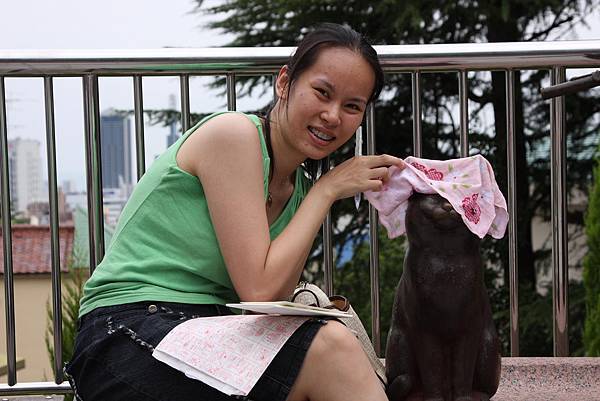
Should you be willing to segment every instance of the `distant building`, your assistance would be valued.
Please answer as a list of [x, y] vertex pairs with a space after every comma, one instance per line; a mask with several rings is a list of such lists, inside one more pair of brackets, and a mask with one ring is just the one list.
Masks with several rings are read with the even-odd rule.
[[103, 212], [105, 224], [111, 227], [116, 227], [120, 214], [126, 203], [130, 194], [127, 187], [123, 187], [119, 188], [107, 188], [103, 190]]
[[62, 191], [66, 194], [76, 191], [74, 182], [71, 180], [63, 180], [60, 186], [61, 188], [62, 186]]
[[124, 185], [130, 187], [132, 183], [131, 136], [130, 119], [122, 116], [111, 110], [102, 114], [100, 119], [101, 139], [102, 185], [103, 189], [114, 188], [119, 188]]
[[[169, 147], [178, 140], [179, 136], [179, 134], [177, 128], [177, 122], [173, 120], [169, 126], [169, 133], [167, 137], [167, 148]], [[176, 100], [175, 95], [171, 94], [169, 97], [169, 106], [171, 110], [175, 110], [176, 108]]]
[[19, 138], [8, 141], [10, 184], [11, 197], [13, 212], [26, 212], [28, 204], [36, 202], [42, 201], [43, 192], [42, 167], [42, 162], [40, 154], [40, 142], [36, 140]]
[[[48, 201], [39, 201], [37, 202], [32, 202], [27, 205], [27, 209], [25, 216], [29, 218], [29, 223], [32, 225], [50, 225], [50, 206]], [[61, 187], [58, 187], [57, 196], [57, 204], [58, 220], [60, 224], [72, 222], [72, 212], [66, 201], [66, 196], [63, 192]]]
[[170, 127], [169, 125], [170, 132], [168, 136], [167, 137], [167, 148], [169, 147], [179, 139], [179, 135], [177, 129], [177, 123], [175, 122], [171, 122]]

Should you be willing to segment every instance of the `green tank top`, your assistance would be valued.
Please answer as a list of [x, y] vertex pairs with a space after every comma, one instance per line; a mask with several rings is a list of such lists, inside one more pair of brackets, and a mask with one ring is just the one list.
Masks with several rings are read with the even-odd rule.
[[[198, 304], [235, 302], [239, 300], [228, 274], [211, 220], [203, 188], [198, 178], [177, 167], [176, 155], [181, 145], [201, 124], [220, 113], [216, 113], [205, 118], [189, 130], [163, 154], [156, 160], [137, 184], [121, 215], [113, 237], [104, 258], [85, 285], [80, 310], [80, 317], [98, 307], [145, 301], [159, 301]], [[287, 225], [298, 208], [307, 191], [307, 180], [300, 167], [296, 172], [295, 189], [279, 218], [270, 227], [270, 236], [273, 240]], [[268, 193], [268, 182], [270, 162], [259, 118], [253, 115], [246, 115], [257, 127], [261, 145], [263, 163], [265, 200]]]

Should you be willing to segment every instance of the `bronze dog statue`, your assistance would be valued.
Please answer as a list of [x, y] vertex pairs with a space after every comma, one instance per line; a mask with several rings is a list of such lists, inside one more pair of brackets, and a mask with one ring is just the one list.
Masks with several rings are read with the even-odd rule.
[[492, 318], [491, 309], [483, 278], [483, 266], [480, 254], [480, 239], [467, 228], [460, 216], [444, 198], [438, 195], [425, 195], [416, 193], [411, 196], [406, 214], [406, 229], [408, 248], [405, 256], [403, 273], [396, 289], [391, 325], [387, 342], [386, 359], [387, 393], [390, 401], [412, 400], [441, 401], [487, 400], [494, 395], [498, 387], [500, 374], [500, 344]]

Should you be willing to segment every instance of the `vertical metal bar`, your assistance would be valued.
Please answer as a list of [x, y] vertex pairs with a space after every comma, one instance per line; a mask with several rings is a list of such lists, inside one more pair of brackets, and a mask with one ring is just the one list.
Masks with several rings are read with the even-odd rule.
[[415, 157], [422, 157], [422, 116], [421, 93], [421, 72], [416, 71], [411, 74], [412, 88], [412, 105], [413, 127], [413, 153]]
[[[324, 287], [325, 285], [324, 292], [328, 295], [333, 295], [333, 255], [332, 232], [332, 227], [331, 210], [329, 210], [323, 223], [322, 228], [323, 246]], [[321, 174], [325, 174], [330, 168], [330, 160], [328, 156], [326, 159], [321, 162]]]
[[145, 172], [145, 153], [144, 130], [143, 101], [143, 95], [142, 76], [137, 75], [133, 77], [134, 91], [134, 110], [135, 122], [136, 144], [136, 154], [137, 176], [137, 180], [139, 181]]
[[181, 118], [182, 132], [185, 133], [189, 129], [191, 124], [190, 111], [190, 100], [189, 79], [189, 75], [181, 75], [180, 78], [180, 85], [181, 107]]
[[468, 116], [469, 118], [468, 109], [468, 78], [466, 69], [459, 72], [459, 89], [460, 111], [460, 153], [461, 157], [468, 157], [469, 153], [468, 135], [469, 127]]
[[0, 145], [2, 158], [1, 163], [2, 168], [1, 175], [2, 221], [2, 231], [4, 258], [4, 272], [6, 335], [7, 366], [8, 368], [7, 381], [10, 386], [16, 385], [16, 348], [15, 333], [14, 288], [12, 253], [12, 238], [10, 196], [9, 170], [7, 128], [6, 102], [5, 95], [5, 84], [4, 77], [0, 76]]
[[[553, 290], [554, 356], [569, 356], [568, 331], [568, 263], [567, 222], [566, 153], [566, 133], [564, 96], [552, 98], [551, 105], [551, 208], [553, 241], [552, 254], [553, 276]], [[551, 72], [552, 85], [558, 84], [566, 80], [566, 72], [564, 67], [554, 67]]]
[[229, 111], [233, 111], [236, 110], [236, 95], [235, 78], [235, 74], [230, 73], [226, 75], [227, 100], [227, 106]]
[[52, 263], [51, 268], [52, 290], [53, 322], [54, 358], [55, 381], [58, 385], [64, 381], [62, 366], [62, 319], [61, 286], [61, 274], [58, 207], [56, 156], [53, 84], [52, 77], [44, 77], [45, 112], [46, 122], [46, 137], [50, 215], [51, 247], [51, 257]]
[[97, 75], [85, 75], [83, 79], [84, 105], [85, 138], [86, 154], [86, 172], [87, 188], [90, 259], [90, 271], [92, 272], [100, 262], [104, 255], [104, 224], [103, 217], [101, 155], [98, 80]]
[[325, 288], [324, 290], [327, 295], [333, 295], [333, 255], [332, 232], [332, 224], [331, 211], [329, 211], [326, 216], [325, 220], [323, 224], [323, 248], [324, 252], [323, 256], [324, 260], [324, 284]]
[[[372, 330], [372, 341], [376, 354], [380, 355], [381, 350], [380, 331], [380, 320], [379, 283], [379, 255], [378, 230], [378, 216], [377, 211], [373, 206], [369, 204], [369, 225], [370, 247], [370, 272], [371, 294]], [[367, 145], [367, 154], [372, 155], [376, 153], [375, 134], [375, 117], [373, 103], [368, 107], [366, 119]]]
[[510, 220], [508, 225], [509, 245], [509, 266], [510, 318], [510, 342], [511, 356], [515, 357], [519, 356], [519, 340], [518, 277], [518, 258], [517, 237], [516, 168], [516, 162], [515, 151], [516, 147], [515, 116], [515, 75], [513, 70], [506, 71], [506, 103], [507, 125], [507, 158], [508, 192], [508, 204]]

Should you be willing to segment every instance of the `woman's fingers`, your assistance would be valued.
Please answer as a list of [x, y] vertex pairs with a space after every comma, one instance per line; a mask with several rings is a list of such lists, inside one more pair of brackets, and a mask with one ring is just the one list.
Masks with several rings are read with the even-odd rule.
[[377, 167], [379, 168], [374, 168], [370, 170], [370, 179], [373, 179], [381, 181], [384, 183], [388, 181], [389, 179], [389, 171], [388, 167]]
[[370, 163], [374, 166], [395, 166], [401, 169], [405, 168], [405, 162], [400, 158], [386, 154], [374, 156], [362, 156], [370, 159]]
[[389, 169], [392, 165], [401, 170], [405, 168], [405, 163], [402, 159], [386, 154], [381, 154], [383, 155], [373, 156], [367, 163], [375, 166], [376, 167], [371, 167], [369, 176], [371, 181], [375, 181], [370, 184], [370, 190], [376, 191], [380, 191], [389, 180], [390, 178], [390, 171]]
[[355, 195], [357, 193], [368, 191], [379, 191], [383, 189], [384, 184], [388, 182], [390, 178], [390, 167], [394, 166], [401, 170], [405, 167], [404, 161], [394, 156], [384, 154], [381, 155], [356, 156], [347, 160], [340, 165], [331, 170], [320, 180], [322, 185], [326, 185], [334, 195], [335, 199], [339, 199]]

